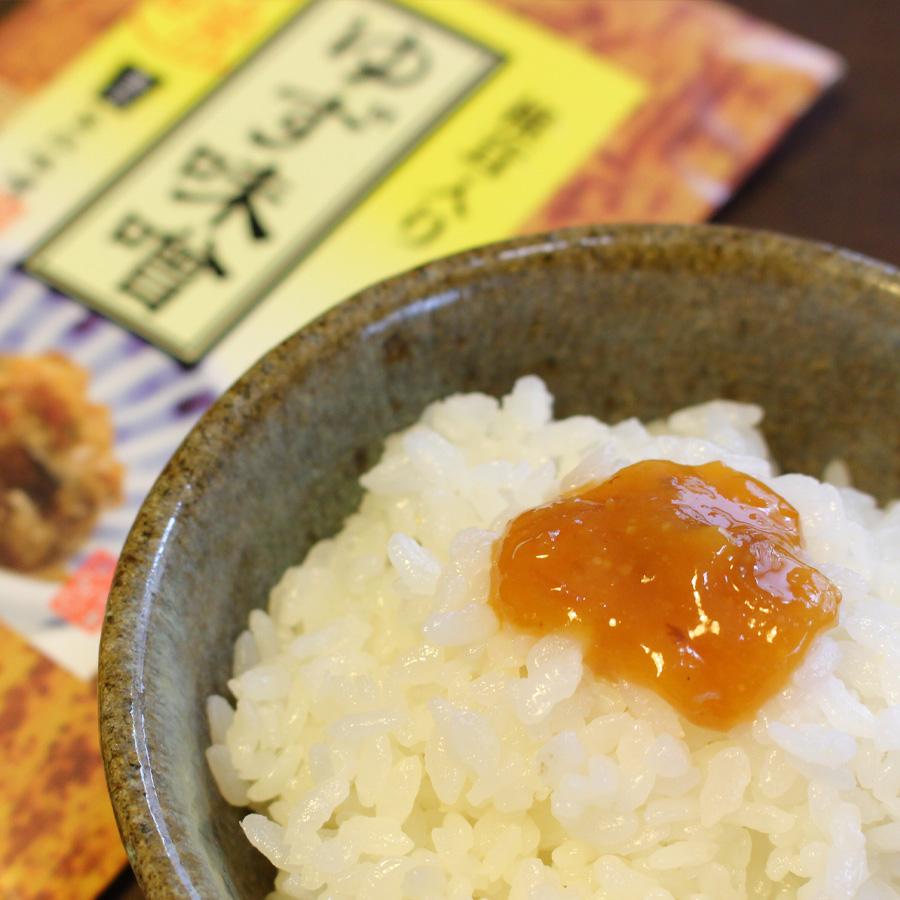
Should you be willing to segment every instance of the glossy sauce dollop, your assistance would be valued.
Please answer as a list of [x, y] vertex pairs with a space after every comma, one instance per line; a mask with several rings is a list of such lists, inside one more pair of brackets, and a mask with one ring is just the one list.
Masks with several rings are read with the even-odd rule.
[[835, 585], [805, 562], [798, 511], [764, 484], [717, 461], [694, 467], [652, 459], [626, 467], [606, 481], [523, 513], [511, 522], [495, 548], [491, 601], [501, 620], [532, 632], [569, 631], [584, 640], [586, 661], [599, 676], [650, 686], [695, 724], [723, 730], [753, 715], [762, 703], [782, 688], [817, 634], [835, 624], [841, 595]]

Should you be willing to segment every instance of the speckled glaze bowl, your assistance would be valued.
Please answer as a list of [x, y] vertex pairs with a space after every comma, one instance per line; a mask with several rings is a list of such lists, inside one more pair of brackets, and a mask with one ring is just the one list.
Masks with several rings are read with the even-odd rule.
[[299, 562], [314, 541], [334, 533], [359, 501], [358, 476], [377, 459], [384, 436], [414, 421], [428, 402], [451, 392], [476, 389], [500, 394], [522, 373], [540, 373], [558, 399], [557, 413], [589, 412], [612, 421], [628, 416], [654, 417], [684, 405], [722, 396], [759, 402], [766, 408], [766, 433], [783, 467], [818, 474], [833, 457], [844, 457], [860, 487], [884, 499], [900, 492], [900, 272], [846, 252], [769, 234], [712, 227], [619, 226], [563, 231], [469, 251], [368, 288], [270, 351], [210, 409], [169, 463], [145, 502], [121, 556], [104, 626], [100, 665], [101, 740], [110, 792], [129, 858], [148, 897], [260, 898], [271, 888], [272, 870], [244, 839], [238, 824], [241, 813], [220, 799], [204, 762], [209, 739], [203, 705], [210, 692], [224, 692], [234, 640], [286, 566]]

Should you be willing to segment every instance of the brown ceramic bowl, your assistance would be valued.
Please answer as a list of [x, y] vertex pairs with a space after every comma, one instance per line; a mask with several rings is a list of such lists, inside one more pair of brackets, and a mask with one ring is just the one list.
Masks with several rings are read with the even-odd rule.
[[317, 540], [335, 532], [358, 501], [357, 476], [376, 460], [384, 436], [414, 421], [428, 401], [460, 390], [506, 391], [521, 373], [540, 373], [558, 398], [557, 413], [589, 412], [611, 421], [633, 415], [651, 418], [684, 405], [722, 396], [759, 402], [766, 408], [766, 433], [783, 467], [818, 474], [831, 458], [844, 457], [860, 487], [884, 499], [900, 492], [900, 272], [846, 252], [778, 236], [708, 226], [579, 228], [472, 250], [370, 287], [268, 352], [202, 419], [165, 469], [137, 518], [121, 557], [104, 626], [100, 666], [100, 707], [103, 753], [111, 796], [125, 844], [141, 885], [150, 897], [262, 897], [270, 889], [272, 872], [239, 831], [240, 812], [220, 799], [205, 764], [207, 694], [224, 691], [234, 642], [252, 608], [264, 605], [271, 585]]

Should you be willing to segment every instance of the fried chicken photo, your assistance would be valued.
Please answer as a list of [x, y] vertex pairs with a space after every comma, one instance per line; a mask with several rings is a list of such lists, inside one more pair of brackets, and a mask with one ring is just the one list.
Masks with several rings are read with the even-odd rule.
[[0, 355], [0, 566], [38, 574], [62, 562], [79, 547], [91, 531], [101, 510], [122, 501], [123, 466], [113, 456], [114, 431], [108, 408], [88, 400], [88, 372], [60, 354], [51, 352], [38, 356]]

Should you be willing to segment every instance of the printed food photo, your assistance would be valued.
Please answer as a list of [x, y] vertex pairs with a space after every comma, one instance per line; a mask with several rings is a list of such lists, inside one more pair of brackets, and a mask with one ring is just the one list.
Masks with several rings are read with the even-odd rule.
[[205, 375], [189, 375], [158, 351], [48, 289], [35, 291], [23, 276], [11, 272], [0, 285], [3, 301], [0, 319], [0, 616], [71, 672], [81, 675], [93, 673], [104, 601], [118, 553], [136, 511], [170, 449], [214, 396]]

